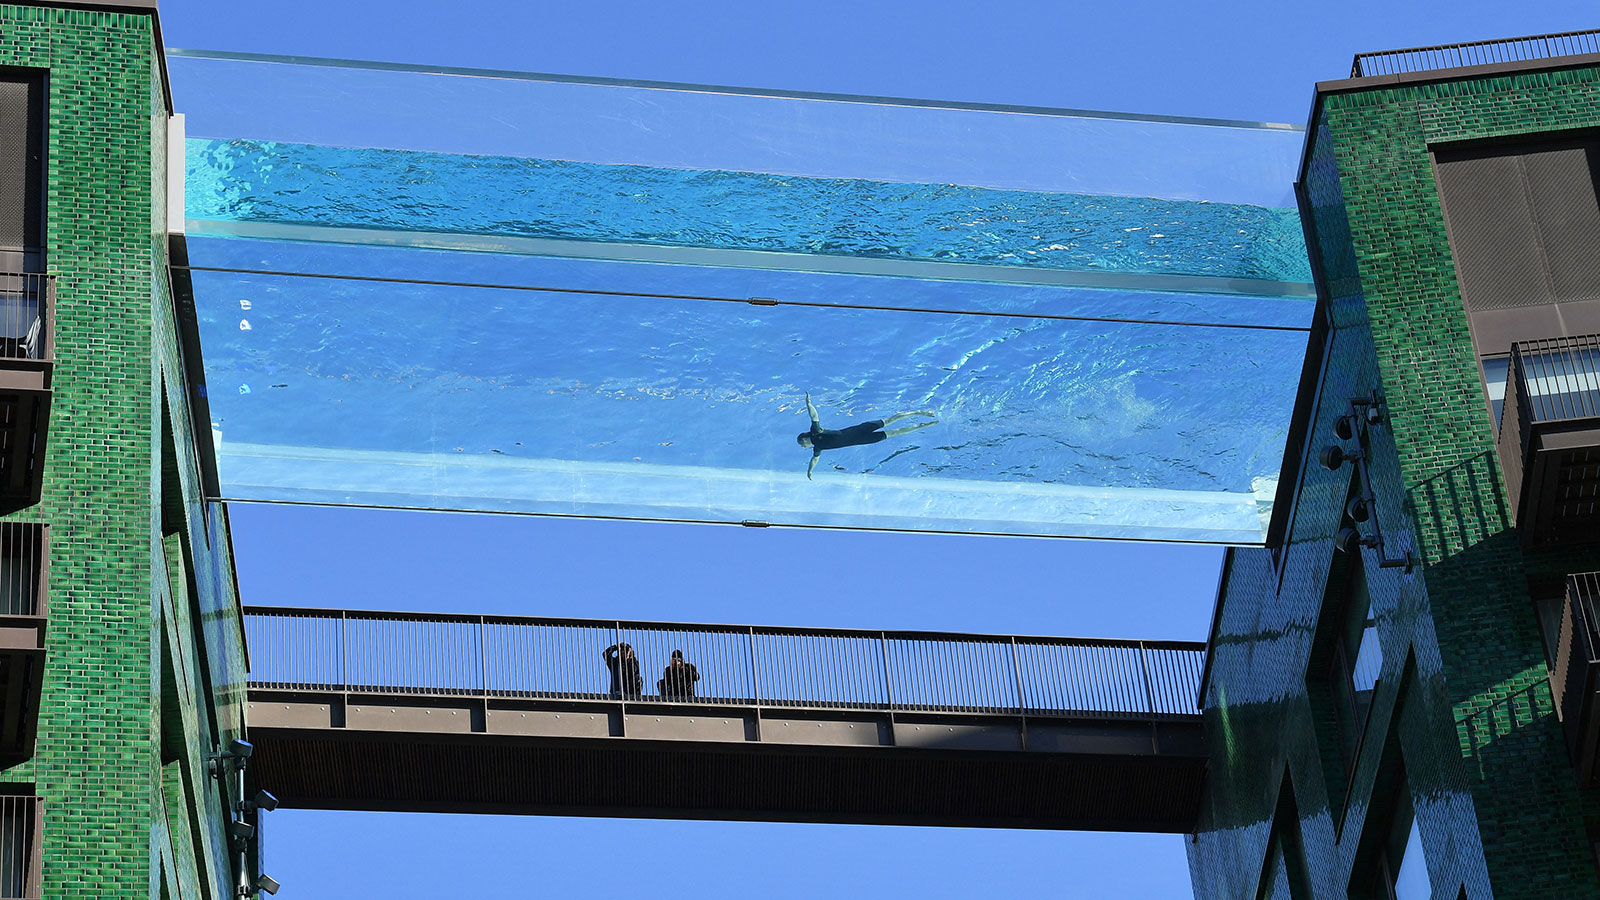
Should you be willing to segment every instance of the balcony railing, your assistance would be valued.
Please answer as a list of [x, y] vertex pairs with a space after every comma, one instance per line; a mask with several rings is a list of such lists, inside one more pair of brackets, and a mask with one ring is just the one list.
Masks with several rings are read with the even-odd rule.
[[38, 725], [48, 614], [48, 555], [46, 526], [38, 523], [0, 522], [0, 765], [31, 757]]
[[[253, 689], [545, 699], [715, 703], [773, 707], [1150, 718], [1194, 716], [1205, 645], [1193, 642], [1127, 641], [916, 632], [786, 628], [548, 618], [442, 615], [255, 607], [244, 611]], [[640, 681], [613, 694], [610, 671], [602, 653], [627, 643], [640, 663]], [[675, 649], [696, 669], [698, 681], [668, 674]], [[691, 684], [692, 695], [673, 684]]]
[[1595, 599], [1600, 598], [1600, 572], [1573, 574], [1568, 578], [1567, 595], [1557, 636], [1550, 678], [1553, 697], [1567, 738], [1569, 754], [1582, 784], [1589, 785], [1596, 783], [1597, 746], [1600, 742], [1600, 717], [1596, 713], [1595, 697], [1600, 668], [1600, 633]]
[[0, 503], [12, 509], [39, 501], [46, 452], [54, 356], [55, 276], [45, 274], [0, 273]]
[[1509, 501], [1526, 544], [1594, 539], [1600, 532], [1600, 391], [1600, 334], [1518, 342], [1512, 348], [1498, 445]]
[[0, 273], [0, 360], [18, 360], [53, 361], [53, 322], [56, 282], [55, 275], [28, 273]]
[[1492, 40], [1428, 46], [1359, 54], [1354, 57], [1351, 78], [1400, 74], [1432, 70], [1556, 58], [1600, 52], [1600, 30], [1586, 30]]
[[41, 882], [42, 868], [42, 840], [43, 820], [41, 799], [33, 796], [0, 795], [0, 900], [39, 900], [42, 896]]

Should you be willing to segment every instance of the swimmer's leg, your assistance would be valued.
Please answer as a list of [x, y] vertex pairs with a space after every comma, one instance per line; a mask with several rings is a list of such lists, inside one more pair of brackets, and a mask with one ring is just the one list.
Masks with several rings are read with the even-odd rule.
[[[918, 423], [888, 430], [883, 433], [888, 437], [891, 437], [903, 435], [929, 426], [939, 424], [937, 418], [931, 421]], [[886, 423], [893, 420], [886, 420]]]
[[934, 420], [938, 414], [931, 410], [915, 410], [917, 411], [900, 412], [893, 415], [883, 421], [886, 426], [905, 419], [913, 417], [926, 417]]

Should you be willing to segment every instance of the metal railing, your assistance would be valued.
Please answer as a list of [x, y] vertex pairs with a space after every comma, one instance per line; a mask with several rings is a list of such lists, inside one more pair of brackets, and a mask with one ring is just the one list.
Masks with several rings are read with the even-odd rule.
[[1536, 424], [1600, 417], [1600, 335], [1583, 335], [1516, 342], [1511, 347], [1504, 405], [1497, 444], [1503, 465], [1509, 501], [1514, 510], [1520, 505], [1528, 453]]
[[47, 589], [46, 570], [48, 558], [45, 527], [42, 523], [16, 522], [0, 522], [0, 616], [45, 617], [47, 613]]
[[49, 360], [53, 358], [53, 317], [56, 294], [56, 276], [48, 274], [24, 273], [0, 273], [0, 359]]
[[1600, 52], [1600, 30], [1585, 30], [1550, 34], [1430, 46], [1357, 54], [1353, 59], [1351, 78], [1400, 74], [1430, 70], [1554, 58]]
[[41, 897], [42, 851], [42, 803], [38, 797], [30, 796], [0, 795], [0, 898], [7, 900], [36, 900]]
[[1600, 664], [1600, 633], [1595, 629], [1600, 620], [1597, 616], [1596, 601], [1600, 596], [1600, 571], [1568, 575], [1566, 601], [1557, 635], [1550, 681], [1554, 702], [1567, 731], [1570, 748], [1576, 751], [1583, 705], [1590, 697], [1589, 684], [1594, 667]]
[[[1205, 644], [1196, 642], [1128, 641], [917, 632], [823, 629], [250, 607], [244, 611], [253, 689], [302, 690], [568, 700], [686, 701], [777, 707], [1123, 717], [1194, 716]], [[615, 694], [605, 651], [622, 643], [631, 647], [641, 677]], [[666, 674], [675, 650], [695, 669], [691, 697], [675, 691]]]

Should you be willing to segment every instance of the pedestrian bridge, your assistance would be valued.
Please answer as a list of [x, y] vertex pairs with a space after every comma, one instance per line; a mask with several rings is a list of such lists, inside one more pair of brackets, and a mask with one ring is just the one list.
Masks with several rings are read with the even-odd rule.
[[[1196, 698], [1204, 657], [1204, 644], [959, 634], [247, 607], [249, 729], [254, 779], [291, 807], [307, 808], [1185, 832], [1194, 827], [1205, 763]], [[602, 651], [621, 642], [631, 645], [641, 663], [643, 691], [614, 696]], [[697, 667], [696, 697], [662, 696], [658, 682], [675, 649]]]

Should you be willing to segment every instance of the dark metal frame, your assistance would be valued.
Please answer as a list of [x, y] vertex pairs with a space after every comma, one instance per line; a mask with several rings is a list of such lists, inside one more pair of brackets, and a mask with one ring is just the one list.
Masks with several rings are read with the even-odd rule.
[[1553, 699], [1566, 736], [1570, 758], [1580, 783], [1589, 787], [1597, 781], [1597, 756], [1600, 752], [1600, 719], [1595, 706], [1596, 691], [1600, 685], [1600, 620], [1597, 616], [1596, 601], [1600, 596], [1600, 572], [1570, 574], [1552, 667], [1549, 676]]
[[[1600, 353], [1600, 335], [1582, 335], [1513, 343], [1497, 446], [1510, 507], [1525, 545], [1600, 537], [1600, 498], [1584, 495], [1584, 470], [1600, 464]], [[1529, 379], [1563, 387], [1558, 391], [1533, 392]], [[1600, 479], [1589, 477], [1590, 487], [1600, 487]], [[1576, 470], [1580, 476], [1577, 484], [1570, 477]], [[1595, 457], [1597, 462], [1587, 462], [1578, 457]]]

